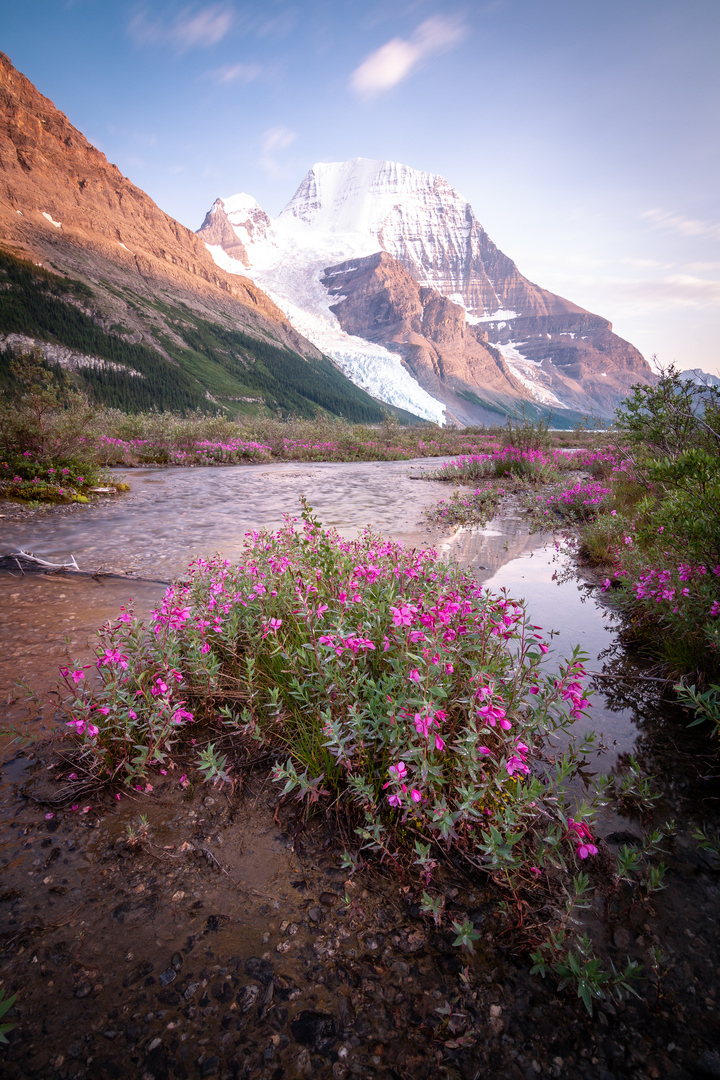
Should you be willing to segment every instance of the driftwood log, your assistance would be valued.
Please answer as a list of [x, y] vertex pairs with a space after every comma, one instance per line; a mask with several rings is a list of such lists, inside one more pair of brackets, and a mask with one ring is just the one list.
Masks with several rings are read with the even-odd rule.
[[171, 584], [168, 579], [151, 579], [139, 577], [133, 577], [122, 573], [100, 570], [85, 570], [80, 568], [72, 554], [68, 561], [60, 563], [51, 562], [36, 556], [30, 552], [21, 549], [0, 556], [0, 572], [7, 572], [16, 576], [37, 573], [49, 575], [62, 574], [89, 577], [94, 579], [105, 578], [124, 579], [130, 581], [144, 581], [160, 584]]

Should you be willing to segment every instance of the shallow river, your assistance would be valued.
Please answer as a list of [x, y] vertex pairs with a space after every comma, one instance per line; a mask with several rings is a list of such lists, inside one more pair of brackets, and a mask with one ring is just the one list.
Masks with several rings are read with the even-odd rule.
[[[658, 939], [667, 952], [676, 994], [685, 997], [682, 1025], [688, 1029], [681, 1057], [675, 1049], [679, 1037], [655, 1028], [644, 1050], [648, 1071], [628, 1052], [622, 1060], [606, 1047], [594, 1065], [566, 1073], [599, 1078], [675, 1075], [673, 1065], [694, 1069], [701, 1052], [712, 1052], [716, 1023], [718, 889], [711, 864], [698, 855], [689, 824], [717, 821], [717, 772], [706, 732], [687, 729], [687, 716], [658, 698], [657, 685], [618, 642], [616, 621], [602, 594], [578, 576], [550, 537], [530, 535], [521, 515], [511, 513], [485, 527], [443, 535], [424, 519], [424, 510], [450, 494], [446, 485], [416, 478], [438, 462], [286, 464], [249, 467], [135, 470], [127, 474], [131, 493], [89, 507], [0, 519], [0, 554], [21, 548], [55, 562], [74, 556], [80, 568], [134, 574], [138, 581], [0, 573], [0, 697], [7, 721], [38, 731], [46, 721], [26, 705], [16, 682], [21, 678], [39, 694], [48, 694], [67, 655], [88, 658], [94, 629], [131, 598], [139, 615], [153, 608], [171, 577], [182, 573], [191, 557], [222, 552], [229, 560], [238, 557], [245, 532], [262, 526], [277, 527], [285, 514], [299, 515], [299, 495], [305, 495], [321, 521], [351, 538], [368, 526], [411, 547], [431, 546], [476, 574], [488, 587], [525, 598], [533, 621], [552, 634], [551, 662], [559, 662], [578, 644], [589, 656], [588, 669], [598, 675], [589, 724], [604, 736], [604, 748], [588, 761], [588, 772], [622, 771], [631, 752], [656, 778], [662, 793], [661, 815], [678, 818], [680, 828], [669, 858], [669, 888], [654, 901], [653, 929], [644, 930], [645, 912], [613, 939], [619, 963], [630, 948], [636, 956]], [[226, 867], [251, 890], [291, 896], [299, 870], [276, 829], [264, 825], [242, 839], [244, 859], [225, 854]], [[30, 755], [18, 757], [6, 738], [1, 807], [5, 821], [29, 822], [27, 807], [21, 814], [23, 785], [38, 767]], [[237, 916], [243, 934], [260, 952], [273, 928], [260, 935], [270, 915], [256, 905]], [[0, 825], [0, 860], [19, 874], [40, 874], [17, 855], [17, 834]], [[102, 835], [121, 836], [132, 810], [123, 804], [104, 812]], [[608, 811], [601, 817], [600, 836], [640, 827]], [[80, 897], [84, 874], [99, 873], [91, 844], [77, 853]], [[173, 929], [153, 930], [155, 946], [172, 951]], [[169, 825], [156, 806], [155, 819], [166, 840], [185, 825]], [[564, 1075], [561, 1065], [548, 1064], [548, 1075]], [[145, 877], [137, 874], [133, 891], [143, 892]], [[332, 1076], [347, 1075], [341, 1062], [334, 1062]], [[43, 1055], [39, 1076], [55, 1060]], [[77, 1074], [58, 1065], [58, 1076]], [[532, 1062], [533, 1077], [546, 1070]], [[496, 1075], [520, 1075], [509, 1068]], [[333, 1012], [332, 994], [324, 1007]], [[187, 897], [208, 897], [197, 890]], [[109, 1030], [117, 1027], [110, 1013]]]

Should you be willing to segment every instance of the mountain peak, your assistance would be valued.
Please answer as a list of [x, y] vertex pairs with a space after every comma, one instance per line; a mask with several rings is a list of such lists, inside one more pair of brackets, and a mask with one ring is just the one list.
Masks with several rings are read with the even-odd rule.
[[[277, 219], [271, 222], [249, 196], [241, 195], [216, 203], [201, 230], [217, 261], [228, 270], [239, 264], [282, 308], [296, 327], [344, 366], [344, 370], [381, 399], [400, 378], [391, 353], [415, 379], [415, 388], [405, 385], [403, 406], [429, 417], [441, 400], [464, 423], [488, 418], [467, 403], [498, 401], [497, 394], [526, 396], [548, 406], [600, 412], [608, 417], [634, 381], [653, 379], [649, 368], [636, 349], [613, 334], [610, 322], [530, 282], [488, 236], [469, 203], [444, 177], [396, 162], [358, 157], [347, 161], [314, 163]], [[436, 400], [430, 406], [425, 390]]]

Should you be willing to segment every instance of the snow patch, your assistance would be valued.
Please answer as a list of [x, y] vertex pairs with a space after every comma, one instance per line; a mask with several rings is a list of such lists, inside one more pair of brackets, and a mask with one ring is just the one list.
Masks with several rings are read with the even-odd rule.
[[512, 372], [516, 377], [530, 392], [537, 401], [543, 404], [565, 408], [564, 404], [544, 383], [543, 379], [544, 373], [541, 368], [542, 361], [534, 361], [524, 356], [520, 351], [523, 342], [511, 342], [503, 344], [496, 343], [495, 347], [500, 351]]
[[498, 309], [497, 311], [491, 314], [486, 314], [482, 316], [474, 317], [475, 321], [480, 322], [495, 322], [498, 320], [502, 320], [506, 321], [514, 319], [518, 317], [518, 313], [512, 310]]
[[42, 212], [42, 216], [50, 222], [54, 226], [57, 228], [61, 228], [62, 227], [60, 222], [54, 220], [50, 214], [46, 212]]

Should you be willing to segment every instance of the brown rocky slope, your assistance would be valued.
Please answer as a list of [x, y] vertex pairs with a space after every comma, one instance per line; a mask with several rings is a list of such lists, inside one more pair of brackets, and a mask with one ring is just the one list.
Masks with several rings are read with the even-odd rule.
[[400, 354], [406, 366], [424, 389], [447, 405], [447, 420], [462, 424], [497, 423], [500, 414], [513, 410], [518, 399], [526, 396], [526, 391], [513, 375], [500, 353], [488, 344], [485, 330], [467, 323], [464, 309], [433, 289], [421, 287], [398, 260], [383, 251], [362, 259], [353, 259], [327, 268], [322, 280], [330, 295], [338, 298], [331, 308], [345, 331], [383, 345]]
[[306, 356], [318, 357], [320, 352], [292, 328], [275, 304], [250, 280], [226, 273], [215, 265], [200, 238], [166, 214], [97, 150], [46, 97], [0, 53], [0, 244], [9, 251], [91, 283], [108, 325], [118, 321], [145, 341], [153, 337], [153, 329], [116, 295], [120, 287], [151, 298], [161, 290], [168, 297], [186, 303], [206, 316], [282, 344]]

